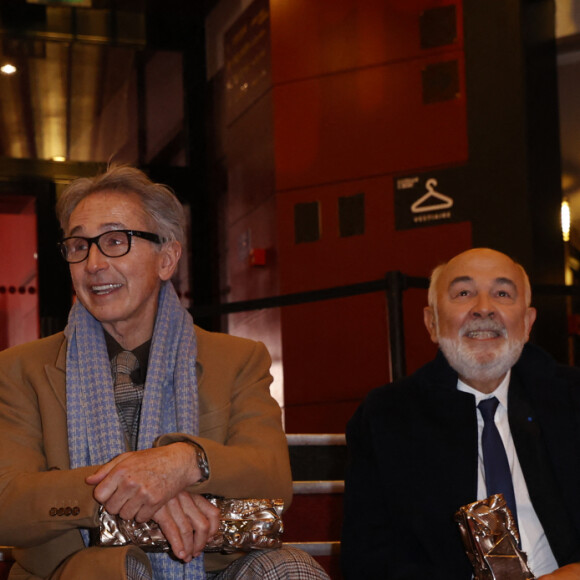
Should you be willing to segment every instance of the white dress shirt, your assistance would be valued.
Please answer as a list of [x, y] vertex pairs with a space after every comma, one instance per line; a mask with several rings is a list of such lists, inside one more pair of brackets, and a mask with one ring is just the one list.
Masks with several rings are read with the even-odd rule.
[[[514, 488], [522, 550], [527, 554], [529, 567], [536, 577], [553, 572], [558, 566], [540, 522], [532, 505], [522, 470], [517, 455], [509, 425], [507, 409], [510, 371], [492, 394], [485, 394], [476, 390], [459, 380], [458, 385], [458, 390], [475, 395], [477, 405], [482, 400], [495, 396], [499, 402], [495, 415], [495, 422], [503, 442], [509, 462]], [[478, 477], [477, 500], [488, 498], [486, 487], [482, 447], [483, 418], [478, 408], [477, 412], [478, 432]]]

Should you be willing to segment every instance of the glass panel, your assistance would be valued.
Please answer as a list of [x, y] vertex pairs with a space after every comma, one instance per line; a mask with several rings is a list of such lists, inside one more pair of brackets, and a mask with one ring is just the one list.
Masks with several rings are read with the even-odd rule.
[[181, 52], [149, 51], [133, 46], [116, 46], [94, 43], [49, 41], [41, 39], [4, 38], [0, 44], [0, 65], [13, 65], [9, 73], [5, 67], [0, 73], [0, 157], [90, 162], [116, 162], [136, 164], [159, 162], [176, 166], [186, 166], [186, 137], [184, 117], [183, 65]]

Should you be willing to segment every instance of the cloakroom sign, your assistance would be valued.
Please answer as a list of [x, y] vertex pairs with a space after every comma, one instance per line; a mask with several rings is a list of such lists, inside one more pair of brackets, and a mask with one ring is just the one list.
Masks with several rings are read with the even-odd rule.
[[469, 197], [466, 190], [466, 172], [464, 168], [454, 168], [394, 177], [395, 223], [395, 229], [400, 230], [437, 225], [468, 220], [467, 201]]

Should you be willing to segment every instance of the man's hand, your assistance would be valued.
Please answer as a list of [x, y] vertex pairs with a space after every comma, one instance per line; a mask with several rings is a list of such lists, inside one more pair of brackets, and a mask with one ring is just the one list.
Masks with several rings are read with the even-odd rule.
[[194, 495], [187, 492], [181, 492], [175, 497], [171, 499], [155, 513], [152, 519], [159, 524], [175, 555], [180, 559], [187, 562], [200, 555], [208, 541], [218, 531], [220, 518], [220, 510], [200, 495]]
[[86, 479], [87, 484], [96, 486], [93, 492], [94, 497], [111, 514], [118, 514], [124, 519], [134, 519], [139, 523], [149, 520], [171, 499], [202, 478], [196, 459], [194, 446], [180, 442], [166, 446], [121, 454], [112, 460]]
[[537, 580], [580, 580], [580, 563], [574, 563], [562, 567], [549, 574], [540, 576]]

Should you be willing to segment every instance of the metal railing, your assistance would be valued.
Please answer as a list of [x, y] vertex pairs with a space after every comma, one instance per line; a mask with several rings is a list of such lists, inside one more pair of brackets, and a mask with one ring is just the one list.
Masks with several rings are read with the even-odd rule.
[[[406, 289], [428, 289], [429, 278], [409, 276], [399, 271], [388, 271], [383, 279], [317, 290], [292, 293], [277, 296], [213, 305], [194, 306], [192, 312], [195, 317], [209, 317], [269, 308], [276, 308], [360, 295], [382, 291], [385, 295], [392, 379], [396, 380], [406, 376], [405, 338], [403, 314], [403, 296]], [[569, 296], [580, 297], [580, 286], [554, 285], [539, 284], [533, 286], [533, 294], [545, 296]]]
[[411, 288], [428, 289], [428, 278], [414, 277], [405, 275], [399, 271], [389, 271], [383, 279], [317, 290], [293, 293], [271, 297], [213, 305], [202, 305], [193, 307], [192, 312], [195, 318], [215, 316], [269, 308], [275, 308], [367, 294], [381, 291], [385, 293], [391, 367], [392, 375], [394, 380], [405, 376], [406, 367], [402, 302], [404, 290]]

